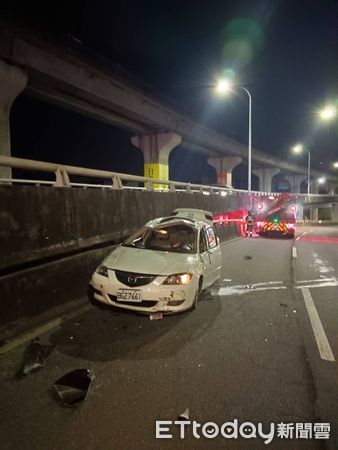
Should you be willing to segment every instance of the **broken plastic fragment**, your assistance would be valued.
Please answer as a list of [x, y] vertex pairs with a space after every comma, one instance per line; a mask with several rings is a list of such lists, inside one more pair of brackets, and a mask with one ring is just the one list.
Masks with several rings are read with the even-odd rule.
[[19, 373], [19, 377], [21, 378], [43, 367], [46, 361], [53, 351], [54, 347], [50, 345], [42, 345], [34, 340], [29, 345], [24, 353], [23, 362], [21, 369]]
[[182, 419], [185, 420], [189, 420], [189, 408], [186, 408], [185, 411], [178, 416], [178, 420]]
[[62, 402], [64, 406], [76, 406], [86, 398], [89, 388], [94, 377], [91, 373], [89, 369], [77, 369], [70, 372], [63, 376], [54, 383], [53, 387], [57, 393]]
[[150, 315], [150, 320], [159, 320], [163, 319], [163, 314], [161, 313], [155, 313]]

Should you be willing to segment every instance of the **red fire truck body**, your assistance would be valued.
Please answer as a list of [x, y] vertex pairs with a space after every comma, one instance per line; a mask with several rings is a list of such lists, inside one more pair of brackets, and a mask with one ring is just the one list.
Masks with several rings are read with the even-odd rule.
[[259, 211], [256, 217], [256, 231], [260, 236], [275, 235], [282, 235], [288, 237], [293, 238], [295, 234], [296, 220], [296, 207], [294, 199], [290, 194], [281, 194], [266, 207]]

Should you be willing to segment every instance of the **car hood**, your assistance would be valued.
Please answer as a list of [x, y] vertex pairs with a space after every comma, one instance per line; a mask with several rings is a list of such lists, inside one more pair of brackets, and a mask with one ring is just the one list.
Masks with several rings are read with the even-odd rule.
[[161, 275], [168, 275], [187, 271], [191, 267], [195, 264], [197, 255], [193, 254], [187, 254], [140, 249], [119, 246], [104, 260], [103, 264], [109, 268], [123, 271], [146, 274]]

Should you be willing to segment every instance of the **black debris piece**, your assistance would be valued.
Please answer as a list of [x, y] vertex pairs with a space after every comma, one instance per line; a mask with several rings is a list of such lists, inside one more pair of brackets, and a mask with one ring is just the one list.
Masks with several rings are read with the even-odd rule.
[[33, 340], [28, 346], [24, 354], [22, 366], [19, 372], [19, 378], [22, 378], [27, 375], [33, 372], [38, 370], [45, 365], [46, 361], [53, 351], [55, 347], [51, 345], [43, 345]]
[[77, 369], [70, 372], [63, 376], [54, 383], [53, 387], [58, 395], [61, 401], [64, 406], [76, 406], [80, 403], [85, 400], [92, 381], [94, 379], [94, 375], [90, 371], [89, 369]]

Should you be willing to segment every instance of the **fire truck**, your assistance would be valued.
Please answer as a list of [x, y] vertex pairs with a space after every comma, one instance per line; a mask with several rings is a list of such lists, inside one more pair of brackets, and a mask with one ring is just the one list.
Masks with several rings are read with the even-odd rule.
[[256, 220], [256, 231], [260, 236], [277, 235], [285, 236], [290, 238], [294, 238], [296, 221], [296, 206], [294, 197], [287, 193], [284, 193], [280, 195], [269, 204], [265, 205], [262, 203], [258, 209]]

